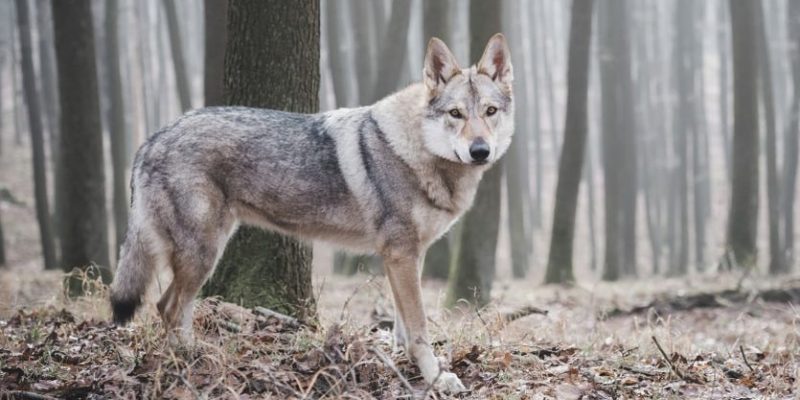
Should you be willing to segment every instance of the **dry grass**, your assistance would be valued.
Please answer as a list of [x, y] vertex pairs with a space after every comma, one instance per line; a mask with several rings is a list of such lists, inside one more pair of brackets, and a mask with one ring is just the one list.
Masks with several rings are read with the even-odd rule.
[[[0, 323], [0, 388], [70, 398], [395, 398], [448, 397], [430, 390], [419, 377], [418, 371], [402, 353], [393, 351], [390, 332], [377, 327], [391, 310], [382, 279], [328, 277], [318, 280], [321, 329], [297, 328], [253, 314], [250, 310], [212, 299], [199, 301], [195, 317], [196, 345], [190, 349], [174, 349], [166, 345], [160, 323], [149, 305], [130, 327], [116, 328], [108, 323], [108, 311], [102, 286], [93, 296], [72, 303], [54, 296], [49, 305], [7, 307]], [[589, 288], [544, 287], [533, 290], [517, 282], [498, 284], [494, 306], [485, 310], [448, 312], [435, 307], [442, 292], [441, 284], [426, 284], [426, 301], [431, 312], [431, 330], [437, 353], [471, 390], [460, 398], [795, 398], [797, 387], [800, 314], [791, 306], [758, 302], [662, 315], [646, 315], [603, 319], [603, 310], [619, 306], [632, 306], [653, 297], [644, 293], [668, 293], [687, 288], [687, 281], [678, 280], [646, 284], [604, 284]], [[531, 315], [507, 324], [501, 315], [527, 303], [549, 310], [549, 315]], [[721, 285], [701, 282], [689, 290], [704, 290]], [[656, 337], [667, 358], [661, 355], [651, 337]]]

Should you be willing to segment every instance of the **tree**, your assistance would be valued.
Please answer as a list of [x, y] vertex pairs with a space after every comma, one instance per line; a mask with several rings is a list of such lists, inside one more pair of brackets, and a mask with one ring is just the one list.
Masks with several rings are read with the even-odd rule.
[[228, 8], [228, 0], [205, 0], [204, 6], [205, 32], [205, 39], [204, 100], [206, 106], [224, 105], [224, 69], [225, 49], [227, 34], [226, 27]]
[[[287, 2], [279, 0], [240, 0], [229, 4], [225, 73], [225, 84], [228, 104], [270, 108], [298, 112], [316, 112], [318, 108], [320, 38], [319, 0], [309, 0]], [[218, 295], [230, 301], [249, 306], [260, 305], [303, 318], [311, 317], [315, 312], [311, 281], [311, 248], [291, 238], [252, 227], [241, 227], [228, 244], [214, 275], [203, 290], [203, 295]]]
[[626, 110], [632, 110], [631, 67], [628, 27], [627, 2], [606, 0], [600, 3], [598, 10], [598, 29], [601, 48], [600, 68], [602, 99], [602, 113], [603, 157], [605, 180], [605, 193], [606, 241], [603, 280], [616, 280], [622, 276], [635, 274], [636, 242], [635, 238], [637, 179], [636, 151], [633, 115]]
[[54, 161], [57, 157], [59, 113], [55, 66], [53, 50], [53, 43], [52, 20], [50, 0], [39, 0], [37, 3], [37, 28], [39, 35], [39, 50], [41, 85], [41, 95], [44, 114], [46, 114], [46, 124], [50, 145], [51, 153], [51, 157]]
[[346, 16], [347, 3], [341, 0], [331, 0], [326, 3], [327, 8], [326, 13], [326, 25], [328, 49], [336, 107], [345, 107], [354, 105], [356, 102], [354, 98], [355, 94], [351, 84], [354, 80], [350, 74], [352, 69], [351, 53], [348, 48], [347, 34], [349, 29], [350, 24], [345, 20]]
[[379, 1], [369, 0], [352, 0], [350, 4], [351, 20], [363, 22], [353, 26], [355, 53], [354, 65], [355, 73], [359, 78], [356, 83], [358, 91], [357, 102], [360, 105], [364, 105], [369, 101], [372, 94], [374, 78], [375, 60], [377, 57], [377, 47], [378, 25], [383, 23], [382, 18], [375, 18], [375, 9], [381, 7], [383, 3]]
[[676, 86], [676, 94], [678, 99], [676, 111], [673, 115], [674, 120], [673, 149], [678, 159], [672, 175], [674, 188], [672, 195], [675, 199], [678, 211], [678, 219], [673, 222], [677, 225], [675, 230], [677, 247], [674, 252], [673, 262], [670, 268], [670, 275], [684, 275], [688, 272], [689, 254], [689, 183], [688, 178], [689, 155], [688, 136], [697, 134], [694, 122], [698, 105], [694, 91], [694, 74], [697, 67], [692, 54], [696, 36], [693, 17], [694, 13], [692, 0], [681, 0], [676, 4], [675, 11], [676, 34], [677, 38], [674, 46], [673, 61], [674, 82]]
[[56, 260], [47, 190], [47, 176], [45, 149], [41, 111], [38, 94], [36, 88], [36, 79], [33, 62], [33, 52], [30, 19], [27, 0], [15, 0], [19, 33], [24, 97], [27, 104], [29, 127], [33, 157], [34, 186], [36, 210], [45, 269], [56, 269]]
[[564, 143], [559, 161], [558, 179], [549, 258], [545, 283], [560, 283], [574, 281], [573, 264], [572, 266], [575, 218], [587, 138], [587, 101], [589, 81], [589, 59], [591, 39], [593, 0], [573, 2], [572, 8], [569, 53], [567, 108], [564, 132]]
[[[60, 141], [60, 154], [57, 182], [61, 194], [58, 206], [61, 256], [61, 264], [66, 271], [78, 268], [86, 270], [92, 262], [100, 267], [88, 269], [89, 277], [101, 276], [104, 283], [110, 283], [111, 279], [109, 256], [102, 141], [95, 53], [90, 0], [59, 1], [52, 2], [56, 56], [61, 110]], [[73, 275], [67, 282], [69, 295], [79, 295], [83, 293], [82, 282]]]
[[800, 2], [788, 1], [787, 23], [790, 39], [793, 45], [790, 55], [790, 59], [792, 74], [792, 81], [794, 97], [784, 133], [784, 155], [782, 204], [784, 220], [783, 242], [784, 246], [783, 252], [787, 265], [793, 265], [794, 259], [794, 211], [795, 193], [798, 159], [798, 136], [800, 132]]
[[[455, 305], [461, 298], [479, 306], [487, 304], [490, 299], [491, 289], [495, 271], [495, 255], [499, 230], [501, 191], [503, 172], [502, 163], [498, 163], [485, 173], [480, 183], [472, 208], [463, 218], [463, 225], [456, 256], [450, 269], [446, 302], [450, 306]], [[493, 1], [470, 2], [470, 58], [475, 61], [481, 57], [485, 43], [495, 33], [501, 31], [502, 3]]]
[[[450, 0], [438, 0], [436, 1], [425, 1], [423, 4], [423, 46], [427, 46], [427, 42], [433, 37], [437, 37], [446, 43], [450, 43], [451, 30], [450, 25]], [[451, 257], [450, 234], [447, 234], [432, 244], [425, 256], [423, 270], [423, 277], [446, 280], [451, 262]]]
[[757, 89], [758, 65], [756, 40], [757, 36], [755, 15], [760, 4], [756, 2], [730, 0], [730, 6], [733, 60], [734, 102], [734, 122], [732, 168], [733, 172], [727, 234], [727, 247], [736, 265], [746, 268], [754, 268], [756, 260], [756, 236], [759, 201], [758, 196], [759, 169], [758, 162], [759, 143]]
[[106, 2], [105, 15], [105, 46], [105, 61], [108, 79], [107, 85], [109, 102], [108, 117], [110, 132], [112, 172], [112, 199], [115, 233], [115, 251], [117, 255], [124, 241], [127, 227], [129, 200], [127, 189], [127, 180], [126, 172], [128, 155], [127, 146], [127, 131], [125, 121], [125, 107], [123, 99], [123, 95], [118, 34], [118, 21], [119, 9], [117, 0], [110, 0]]
[[192, 109], [189, 79], [188, 76], [183, 52], [181, 36], [176, 0], [163, 0], [162, 2], [167, 19], [167, 25], [169, 36], [169, 43], [171, 51], [175, 78], [179, 99], [180, 106], [183, 111]]
[[390, 21], [385, 33], [381, 39], [380, 54], [377, 61], [378, 65], [377, 73], [375, 74], [371, 102], [375, 102], [397, 88], [406, 56], [407, 48], [407, 40], [411, 14], [411, 0], [394, 0], [392, 4]]
[[773, 94], [770, 54], [768, 47], [768, 43], [762, 5], [758, 4], [754, 16], [757, 36], [758, 57], [759, 63], [758, 68], [760, 88], [759, 92], [763, 107], [766, 136], [765, 140], [766, 152], [764, 159], [766, 169], [768, 225], [770, 257], [769, 272], [776, 275], [788, 272], [784, 261], [781, 226], [780, 194], [778, 184], [778, 170], [776, 129], [775, 100]]
[[5, 266], [6, 264], [5, 243], [1, 213], [0, 215], [0, 267]]
[[527, 91], [528, 77], [524, 70], [528, 67], [526, 54], [529, 50], [525, 45], [527, 35], [523, 31], [522, 25], [527, 22], [521, 16], [526, 14], [528, 2], [516, 1], [509, 3], [506, 13], [511, 30], [510, 38], [513, 47], [521, 50], [513, 54], [515, 66], [524, 73], [516, 74], [515, 85], [520, 88], [515, 97], [515, 145], [510, 148], [504, 161], [506, 174], [505, 185], [506, 189], [507, 217], [511, 247], [512, 273], [515, 278], [524, 278], [529, 270], [529, 258], [532, 247], [532, 234], [533, 226], [529, 223], [531, 210], [529, 163], [529, 156], [528, 145], [532, 131], [531, 127], [528, 123], [531, 110]]

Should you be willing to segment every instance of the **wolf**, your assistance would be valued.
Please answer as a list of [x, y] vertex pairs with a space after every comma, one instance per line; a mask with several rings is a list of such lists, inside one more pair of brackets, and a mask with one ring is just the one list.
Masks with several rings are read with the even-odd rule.
[[133, 318], [156, 268], [169, 267], [174, 278], [156, 305], [170, 337], [182, 342], [191, 342], [193, 299], [212, 272], [231, 235], [239, 224], [253, 225], [307, 240], [324, 240], [356, 252], [381, 254], [393, 295], [397, 317], [394, 332], [396, 341], [417, 364], [425, 381], [453, 394], [466, 389], [454, 373], [442, 371], [428, 338], [420, 285], [420, 271], [427, 248], [470, 208], [483, 173], [501, 158], [509, 147], [514, 130], [513, 73], [506, 37], [499, 33], [491, 37], [479, 62], [462, 70], [448, 47], [436, 37], [429, 41], [424, 62], [423, 80], [366, 107], [340, 109], [314, 115], [244, 107], [213, 107], [191, 111], [150, 137], [138, 150], [132, 171], [130, 220], [110, 296], [115, 323], [124, 324]]

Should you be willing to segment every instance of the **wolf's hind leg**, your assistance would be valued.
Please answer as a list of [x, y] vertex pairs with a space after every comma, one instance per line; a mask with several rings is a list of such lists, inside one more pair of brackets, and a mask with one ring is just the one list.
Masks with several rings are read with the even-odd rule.
[[193, 340], [192, 321], [194, 299], [213, 269], [216, 255], [216, 245], [209, 246], [205, 244], [194, 243], [193, 245], [188, 245], [175, 253], [172, 266], [174, 275], [172, 282], [158, 303], [159, 310], [168, 332], [170, 341], [190, 346]]

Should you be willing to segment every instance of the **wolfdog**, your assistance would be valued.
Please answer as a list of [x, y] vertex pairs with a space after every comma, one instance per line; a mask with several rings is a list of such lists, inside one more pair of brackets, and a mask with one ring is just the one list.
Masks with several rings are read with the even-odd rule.
[[174, 278], [156, 305], [171, 339], [191, 342], [193, 300], [215, 266], [227, 242], [239, 223], [257, 226], [304, 239], [326, 240], [352, 251], [377, 253], [383, 257], [396, 308], [395, 340], [418, 365], [426, 382], [453, 393], [466, 390], [455, 373], [441, 371], [428, 339], [420, 285], [420, 270], [426, 250], [471, 206], [482, 174], [508, 150], [513, 132], [512, 68], [509, 49], [502, 33], [491, 37], [478, 64], [461, 70], [449, 48], [438, 38], [430, 39], [424, 63], [423, 80], [368, 106], [310, 115], [243, 107], [212, 107], [189, 112], [148, 139], [137, 152], [132, 173], [132, 202], [129, 226], [110, 295], [115, 322], [122, 325], [131, 319], [139, 306], [156, 267], [169, 266]]

